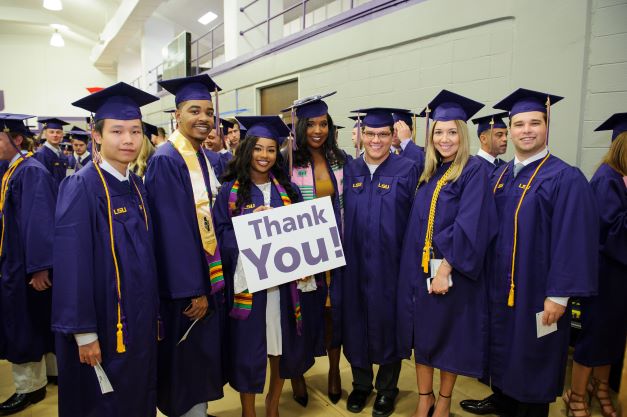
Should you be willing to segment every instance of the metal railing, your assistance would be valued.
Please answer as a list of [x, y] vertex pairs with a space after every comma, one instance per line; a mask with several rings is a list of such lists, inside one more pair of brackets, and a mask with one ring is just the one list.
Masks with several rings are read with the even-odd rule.
[[[307, 4], [312, 0], [300, 0], [300, 2], [288, 7], [273, 15], [271, 13], [271, 0], [267, 0], [267, 14], [265, 19], [244, 30], [240, 31], [240, 36], [244, 36], [248, 32], [264, 25], [266, 26], [267, 38], [267, 43], [271, 43], [271, 31], [270, 29], [271, 21], [286, 14], [295, 9], [300, 8], [302, 9], [301, 24], [301, 30], [306, 29]], [[239, 8], [241, 14], [248, 8], [258, 2], [260, 0], [252, 0], [251, 2]], [[349, 6], [349, 10], [355, 8], [354, 0], [351, 0]]]
[[[191, 63], [193, 75], [197, 75], [203, 71], [201, 67], [201, 60], [210, 55], [210, 67], [213, 68], [217, 50], [224, 48], [224, 41], [216, 44], [216, 39], [217, 30], [223, 27], [224, 23], [219, 23], [206, 33], [191, 42], [192, 56]], [[210, 46], [209, 50], [201, 54], [200, 51], [200, 41], [208, 37], [210, 38]], [[224, 35], [221, 36], [224, 40]]]

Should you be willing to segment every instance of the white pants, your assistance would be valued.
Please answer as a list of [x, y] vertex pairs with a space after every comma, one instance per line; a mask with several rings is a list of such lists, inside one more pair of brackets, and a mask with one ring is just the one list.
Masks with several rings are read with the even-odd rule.
[[42, 360], [38, 362], [32, 362], [21, 364], [12, 364], [12, 372], [17, 394], [25, 394], [33, 392], [46, 386], [47, 385], [46, 366], [46, 362], [42, 356]]
[[43, 357], [45, 358], [46, 368], [46, 375], [51, 376], [58, 376], [58, 369], [57, 364], [56, 355], [52, 353], [48, 353]]
[[182, 417], [205, 417], [207, 416], [207, 412], [208, 404], [206, 403], [199, 403], [193, 407], [181, 416]]

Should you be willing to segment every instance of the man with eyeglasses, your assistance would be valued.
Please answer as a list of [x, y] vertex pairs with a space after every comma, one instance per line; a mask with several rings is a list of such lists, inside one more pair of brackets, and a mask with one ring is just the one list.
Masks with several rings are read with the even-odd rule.
[[392, 115], [398, 109], [372, 108], [357, 111], [365, 114], [362, 120], [361, 135], [364, 146], [364, 154], [346, 165], [344, 169], [344, 246], [347, 264], [342, 283], [342, 330], [345, 355], [351, 365], [353, 376], [353, 390], [347, 399], [347, 410], [358, 414], [365, 406], [368, 398], [373, 389], [373, 364], [379, 364], [375, 385], [377, 395], [373, 409], [372, 416], [388, 416], [394, 412], [394, 404], [398, 391], [397, 384], [402, 361], [396, 351], [396, 287], [403, 233], [408, 221], [413, 195], [419, 176], [418, 168], [413, 160], [390, 153], [394, 128], [394, 119]]

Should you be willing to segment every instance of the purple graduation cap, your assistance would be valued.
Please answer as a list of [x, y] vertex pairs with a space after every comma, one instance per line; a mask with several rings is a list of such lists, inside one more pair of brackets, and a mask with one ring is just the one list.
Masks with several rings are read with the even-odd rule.
[[220, 122], [223, 135], [226, 136], [228, 133], [228, 129], [233, 128], [234, 124], [231, 122], [225, 119], [221, 119]]
[[39, 119], [39, 122], [43, 124], [43, 129], [63, 129], [63, 126], [70, 124], [58, 118], [46, 118], [44, 119]]
[[521, 113], [537, 111], [547, 114], [547, 136], [546, 141], [548, 146], [549, 139], [550, 115], [551, 106], [563, 99], [563, 97], [542, 92], [520, 88], [509, 95], [493, 106], [496, 109], [508, 111], [510, 120], [516, 115]]
[[361, 125], [374, 128], [387, 127], [393, 127], [395, 121], [392, 113], [409, 113], [410, 111], [406, 109], [389, 108], [381, 107], [374, 107], [372, 108], [359, 109], [351, 111], [354, 113], [366, 113], [361, 119]]
[[297, 119], [310, 118], [322, 116], [328, 114], [328, 105], [322, 100], [337, 93], [334, 91], [329, 93], [321, 95], [317, 95], [308, 97], [294, 101], [291, 107], [282, 110], [282, 112], [286, 112], [295, 109]]
[[19, 133], [26, 135], [30, 134], [30, 132], [25, 124], [25, 120], [35, 117], [30, 115], [21, 114], [5, 113], [0, 113], [0, 130], [6, 133], [12, 132]]
[[595, 129], [595, 131], [599, 131], [612, 130], [612, 134], [611, 139], [613, 141], [622, 133], [627, 131], [627, 113], [615, 113]]
[[427, 117], [434, 121], [443, 121], [460, 120], [466, 122], [482, 108], [484, 107], [484, 104], [444, 89], [435, 97], [419, 115], [421, 117]]
[[476, 118], [472, 119], [472, 122], [477, 125], [477, 136], [480, 136], [484, 131], [495, 128], [507, 128], [507, 124], [502, 119], [509, 116], [507, 112], [501, 112]]
[[180, 103], [191, 100], [205, 100], [212, 101], [211, 93], [221, 91], [221, 89], [206, 73], [194, 76], [184, 77], [160, 81], [158, 83], [169, 92], [175, 95], [175, 103], [178, 107]]
[[72, 126], [70, 131], [68, 132], [70, 136], [71, 139], [74, 139], [79, 140], [85, 143], [87, 143], [89, 139], [89, 133], [86, 131], [78, 127], [74, 126]]
[[72, 103], [75, 106], [94, 113], [94, 120], [97, 121], [104, 119], [125, 120], [130, 120], [141, 119], [141, 114], [140, 107], [155, 101], [159, 100], [159, 98], [127, 84], [123, 82], [119, 83], [84, 97]]
[[245, 127], [247, 131], [247, 136], [251, 136], [267, 138], [277, 141], [278, 145], [280, 146], [285, 138], [290, 135], [290, 130], [279, 116], [236, 116], [237, 121]]
[[404, 122], [413, 130], [415, 122], [416, 117], [420, 117], [421, 116], [410, 111], [404, 111], [402, 112], [394, 112], [393, 114], [394, 122], [402, 121]]
[[24, 157], [21, 152], [19, 148], [14, 142], [12, 138], [8, 133], [11, 132], [20, 133], [27, 136], [29, 132], [27, 126], [26, 128], [25, 120], [34, 117], [34, 116], [22, 114], [0, 113], [0, 131], [7, 133], [8, 138], [10, 143], [20, 156], [22, 158]]
[[158, 134], [158, 130], [157, 126], [151, 124], [146, 122], [143, 122], [143, 126], [144, 134], [150, 139], [153, 135], [157, 136]]
[[359, 128], [359, 127], [361, 123], [361, 117], [357, 116], [349, 116], [348, 118], [354, 121], [353, 128]]

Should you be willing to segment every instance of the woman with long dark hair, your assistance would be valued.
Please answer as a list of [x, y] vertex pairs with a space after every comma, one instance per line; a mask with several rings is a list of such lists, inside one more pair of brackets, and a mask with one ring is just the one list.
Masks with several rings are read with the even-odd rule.
[[[329, 196], [332, 200], [337, 224], [341, 231], [343, 201], [342, 197], [343, 187], [343, 168], [349, 158], [338, 146], [336, 139], [336, 129], [328, 112], [328, 105], [322, 100], [325, 96], [302, 101], [295, 105], [297, 119], [296, 126], [296, 149], [293, 154], [293, 166], [290, 178], [299, 188], [304, 200], [309, 200]], [[339, 305], [340, 301], [340, 286], [335, 284], [340, 277], [341, 269], [336, 269], [315, 275], [316, 291], [303, 294], [303, 309], [306, 322], [305, 327], [310, 346], [315, 356], [328, 355], [329, 361], [328, 386], [328, 396], [333, 403], [337, 403], [341, 396], [341, 382], [339, 370], [339, 363], [341, 352], [341, 326]], [[304, 407], [308, 404], [308, 396], [304, 376], [292, 379], [293, 398]]]
[[300, 293], [295, 282], [284, 284], [251, 294], [248, 291], [232, 223], [233, 217], [266, 210], [302, 201], [298, 188], [288, 180], [279, 151], [280, 138], [288, 135], [288, 129], [277, 116], [239, 117], [240, 122], [249, 128], [247, 136], [239, 145], [237, 153], [230, 162], [223, 177], [223, 183], [214, 207], [217, 234], [221, 252], [227, 292], [227, 306], [229, 313], [227, 345], [228, 349], [227, 378], [230, 385], [239, 392], [242, 406], [242, 417], [255, 417], [255, 394], [264, 392], [268, 357], [270, 364], [270, 385], [266, 400], [266, 416], [278, 416], [278, 405], [284, 379], [303, 374], [315, 361], [306, 346], [306, 338], [301, 335], [303, 326], [300, 305]]

